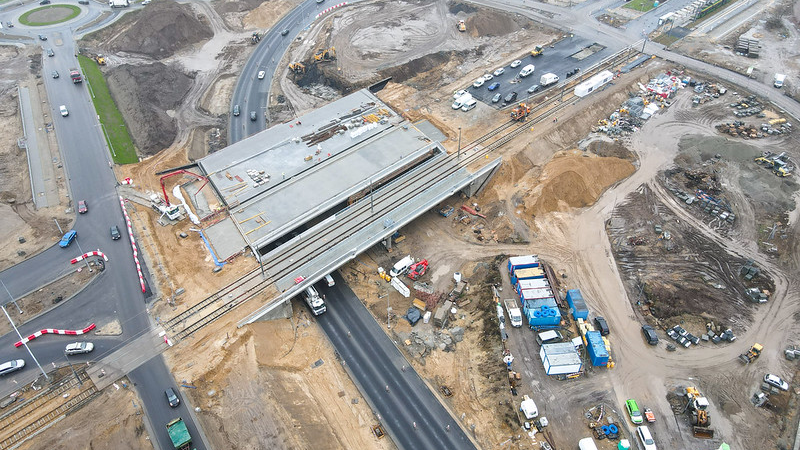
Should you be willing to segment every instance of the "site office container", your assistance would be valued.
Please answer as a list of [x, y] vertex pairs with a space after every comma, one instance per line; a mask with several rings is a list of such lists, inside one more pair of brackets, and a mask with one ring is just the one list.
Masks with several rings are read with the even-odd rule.
[[586, 340], [586, 348], [591, 362], [593, 366], [603, 366], [607, 365], [609, 357], [605, 343], [599, 331], [588, 331], [585, 336]]
[[607, 70], [604, 70], [576, 86], [574, 90], [574, 94], [579, 97], [584, 97], [611, 81], [613, 78], [613, 73]]
[[574, 319], [580, 318], [584, 320], [588, 320], [588, 309], [585, 302], [579, 289], [572, 289], [567, 291], [566, 299], [568, 304], [570, 308], [570, 312]]
[[520, 299], [523, 303], [529, 300], [533, 300], [541, 298], [549, 298], [554, 297], [553, 293], [550, 289], [544, 288], [539, 289], [530, 289], [521, 291]]
[[566, 343], [544, 344], [540, 350], [540, 355], [546, 374], [551, 375], [570, 374], [582, 371], [582, 361], [577, 351], [571, 343]]
[[528, 255], [526, 256], [522, 256], [510, 257], [508, 263], [508, 269], [510, 275], [514, 275], [514, 271], [517, 269], [532, 268], [540, 266], [540, 262], [537, 255]]
[[550, 288], [550, 284], [547, 279], [541, 278], [543, 279], [528, 279], [518, 280], [514, 286], [519, 296], [523, 295], [520, 293], [524, 290], [533, 289]]
[[528, 279], [542, 279], [546, 278], [544, 270], [540, 267], [534, 267], [530, 268], [520, 268], [516, 269], [511, 277], [512, 284], [516, 285], [519, 280]]

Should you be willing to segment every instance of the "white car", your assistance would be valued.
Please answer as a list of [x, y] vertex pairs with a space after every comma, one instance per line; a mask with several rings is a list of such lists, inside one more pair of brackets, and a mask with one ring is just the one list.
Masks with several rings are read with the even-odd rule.
[[467, 93], [467, 91], [463, 89], [456, 91], [453, 96], [454, 99], [457, 99]]
[[265, 71], [261, 70], [263, 71], [259, 71], [257, 76], [259, 80], [264, 79], [266, 74]]
[[60, 105], [59, 109], [62, 117], [65, 117], [69, 115], [69, 113], [65, 105]]
[[67, 345], [65, 350], [65, 354], [70, 355], [74, 355], [88, 353], [93, 351], [94, 347], [93, 343], [89, 342], [75, 342]]
[[783, 380], [779, 377], [773, 374], [768, 373], [764, 377], [764, 382], [785, 391], [789, 390], [789, 386], [787, 382]]
[[486, 82], [487, 82], [493, 79], [493, 75], [491, 74], [486, 74], [483, 76], [483, 80]]
[[636, 433], [642, 443], [645, 450], [657, 450], [654, 440], [647, 426], [637, 426]]
[[150, 3], [152, 1], [150, 0], [144, 0], [142, 3], [142, 5], [146, 5]]
[[505, 71], [503, 67], [496, 69], [493, 73], [494, 76], [501, 76]]
[[0, 375], [6, 375], [6, 374], [20, 370], [25, 367], [25, 361], [21, 359], [17, 359], [19, 360], [14, 360], [6, 362], [0, 364]]
[[511, 68], [515, 68], [521, 65], [521, 60], [514, 60], [510, 65]]
[[473, 87], [476, 88], [477, 88], [481, 87], [484, 83], [485, 82], [483, 78], [479, 78], [473, 83]]

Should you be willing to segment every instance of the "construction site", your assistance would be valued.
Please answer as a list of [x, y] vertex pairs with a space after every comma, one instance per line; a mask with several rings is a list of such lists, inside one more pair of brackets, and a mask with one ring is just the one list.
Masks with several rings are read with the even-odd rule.
[[[219, 1], [190, 4], [156, 1], [82, 40], [82, 51], [102, 56], [102, 69], [139, 152], [140, 163], [113, 166], [150, 277], [155, 300], [148, 304], [148, 316], [167, 343], [159, 347], [184, 400], [193, 410], [208, 448], [402, 448], [400, 435], [414, 433], [418, 422], [398, 423], [381, 414], [341, 343], [359, 338], [346, 327], [368, 328], [349, 308], [340, 337], [326, 321], [345, 306], [340, 292], [349, 292], [380, 335], [369, 345], [397, 348], [400, 374], [416, 374], [446, 413], [446, 433], [463, 433], [474, 448], [581, 449], [645, 448], [638, 426], [646, 425], [660, 449], [795, 448], [798, 434], [798, 296], [797, 119], [754, 91], [639, 51], [641, 44], [614, 50], [572, 30], [561, 30], [521, 14], [462, 2], [358, 2], [322, 15], [293, 40], [270, 82], [266, 104], [242, 107], [242, 122], [252, 108], [268, 127], [228, 146], [227, 128], [236, 81], [251, 51], [282, 31], [274, 25], [301, 2]], [[86, 374], [94, 362], [73, 373], [62, 367], [58, 388], [48, 388], [42, 404], [69, 404], [69, 414], [49, 423], [15, 448], [75, 448], [62, 440], [65, 433], [92, 449], [156, 448], [154, 433], [164, 433], [164, 423], [149, 424], [138, 389], [125, 376], [99, 391]], [[2, 201], [11, 229], [0, 260], [5, 265], [54, 244], [48, 227], [68, 224], [66, 188], [61, 180], [53, 186], [55, 225], [37, 225], [49, 213], [21, 200], [32, 193], [4, 191]], [[3, 131], [0, 178], [15, 184], [25, 160], [16, 154], [17, 90], [0, 84], [0, 127]], [[86, 269], [19, 301], [35, 315], [77, 294], [96, 276]], [[781, 17], [781, 50], [760, 50], [780, 61], [799, 31], [800, 6], [774, 6]], [[29, 54], [0, 47], [3, 78], [24, 76], [37, 89]], [[15, 403], [0, 438], [5, 443], [40, 419], [29, 403]], [[684, 52], [710, 44], [722, 67], [742, 67], [741, 57], [720, 43], [690, 36], [672, 48]], [[786, 390], [765, 381], [767, 372], [789, 382]], [[101, 334], [120, 334], [113, 321], [98, 324]], [[746, 29], [779, 31], [755, 20]], [[32, 397], [39, 386], [25, 386], [19, 397]], [[172, 89], [147, 91], [150, 84], [176, 86]], [[516, 74], [535, 63], [532, 77]]]

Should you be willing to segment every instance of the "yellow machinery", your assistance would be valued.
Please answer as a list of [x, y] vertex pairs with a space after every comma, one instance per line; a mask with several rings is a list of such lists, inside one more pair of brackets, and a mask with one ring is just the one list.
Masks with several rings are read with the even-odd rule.
[[540, 56], [543, 52], [543, 50], [544, 50], [542, 46], [536, 46], [531, 52], [531, 56], [534, 57]]
[[331, 48], [321, 50], [317, 52], [314, 56], [314, 60], [318, 62], [323, 61], [331, 61], [336, 59], [335, 47], [329, 47]]
[[457, 27], [460, 32], [465, 32], [466, 30], [465, 20], [459, 20]]
[[763, 349], [762, 345], [756, 342], [746, 353], [739, 355], [739, 359], [746, 364], [748, 364], [754, 360], [759, 357]]
[[511, 111], [511, 119], [518, 121], [524, 121], [527, 117], [530, 112], [530, 107], [528, 107], [526, 103], [521, 103]]
[[106, 65], [106, 60], [104, 56], [99, 54], [95, 57], [95, 59], [98, 65], [102, 66]]
[[289, 64], [289, 68], [296, 74], [301, 74], [305, 72], [305, 67], [302, 63], [298, 62], [294, 62], [294, 63]]

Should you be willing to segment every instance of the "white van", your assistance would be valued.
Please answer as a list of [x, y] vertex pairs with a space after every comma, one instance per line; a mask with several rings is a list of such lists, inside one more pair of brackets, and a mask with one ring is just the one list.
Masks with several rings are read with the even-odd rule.
[[462, 106], [469, 100], [473, 98], [472, 94], [467, 93], [457, 98], [452, 105], [452, 109], [456, 110], [461, 109]]
[[533, 73], [536, 67], [532, 64], [528, 64], [530, 65], [527, 65], [520, 71], [519, 76], [521, 78], [527, 77]]
[[466, 112], [476, 107], [477, 103], [477, 101], [473, 98], [471, 98], [468, 100], [462, 105], [461, 110]]
[[335, 282], [331, 274], [329, 274], [325, 276], [324, 279], [328, 287], [333, 287], [335, 284]]
[[520, 410], [528, 420], [536, 418], [539, 414], [538, 409], [534, 401], [526, 395], [524, 395], [523, 400], [520, 406]]
[[389, 274], [392, 277], [396, 277], [403, 274], [408, 271], [409, 267], [414, 264], [414, 260], [412, 256], [408, 255], [396, 263], [390, 271]]
[[545, 331], [538, 334], [536, 340], [540, 346], [544, 344], [559, 342], [562, 340], [562, 336], [560, 332], [554, 330]]
[[580, 450], [598, 450], [592, 438], [585, 438], [580, 440], [578, 444]]

